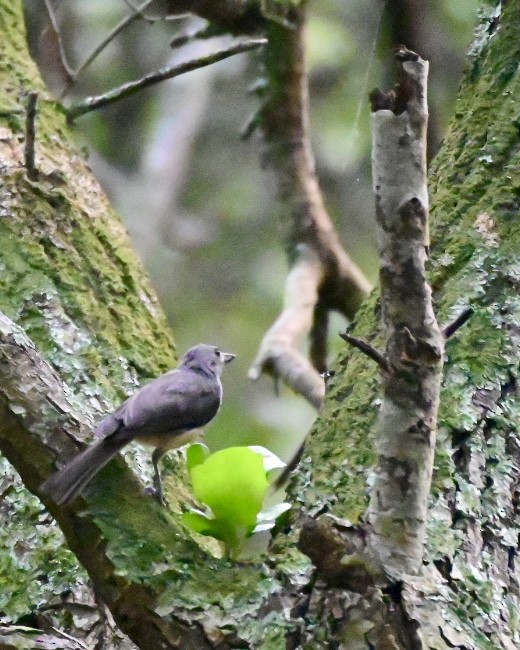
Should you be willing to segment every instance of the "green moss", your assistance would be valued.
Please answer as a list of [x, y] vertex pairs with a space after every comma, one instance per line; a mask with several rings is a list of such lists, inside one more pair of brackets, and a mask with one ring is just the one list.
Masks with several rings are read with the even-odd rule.
[[[21, 55], [26, 49], [20, 2], [11, 3], [4, 0], [0, 3], [0, 125], [3, 129], [1, 157], [4, 166], [0, 191], [0, 269], [0, 310], [18, 323], [34, 341], [38, 350], [68, 384], [79, 407], [87, 413], [97, 410], [97, 418], [134, 390], [143, 379], [159, 374], [175, 365], [175, 352], [170, 333], [151, 287], [131, 249], [123, 227], [81, 158], [61, 112], [54, 101], [49, 100], [31, 60]], [[75, 590], [86, 580], [74, 558], [62, 545], [62, 533], [49, 521], [38, 523], [39, 534], [25, 536], [31, 540], [30, 571], [10, 553], [5, 553], [0, 572], [2, 599], [0, 607], [4, 616], [15, 618], [65, 589], [64, 584]], [[140, 549], [134, 531], [144, 538], [150, 531], [149, 522], [136, 521], [137, 513], [121, 505], [119, 525], [129, 537], [128, 546], [121, 545], [115, 529], [108, 537], [114, 548], [124, 548], [118, 558], [121, 573], [125, 572], [124, 561], [132, 561], [141, 572], [152, 554], [149, 547]], [[40, 174], [37, 182], [28, 181], [22, 165], [25, 93], [34, 89], [40, 92], [36, 125], [36, 164]], [[11, 506], [21, 530], [34, 530], [35, 499], [22, 489], [17, 487], [17, 498]], [[172, 522], [156, 527], [157, 537], [171, 537]], [[0, 516], [4, 523], [1, 528], [12, 532], [11, 524], [5, 507]], [[105, 512], [106, 519], [115, 523], [113, 503]], [[61, 572], [53, 572], [52, 554], [61, 562]], [[9, 538], [3, 537], [0, 544], [6, 550]], [[106, 468], [109, 475], [118, 469]], [[132, 542], [136, 549], [129, 557]]]
[[[442, 392], [427, 545], [429, 560], [452, 565], [444, 615], [447, 625], [463, 631], [477, 648], [503, 647], [498, 633], [507, 597], [509, 610], [518, 604], [506, 571], [509, 550], [518, 544], [513, 500], [515, 472], [511, 455], [517, 444], [520, 407], [516, 382], [520, 372], [518, 351], [520, 324], [519, 280], [520, 214], [520, 76], [517, 69], [520, 58], [520, 1], [504, 3], [499, 28], [491, 37], [488, 22], [483, 25], [481, 42], [474, 54], [479, 63], [468, 71], [457, 103], [455, 118], [430, 172], [432, 254], [429, 269], [440, 324], [448, 323], [468, 305], [475, 310], [470, 320], [448, 343]], [[304, 478], [292, 486], [304, 513], [312, 516], [323, 508], [353, 520], [366, 509], [370, 468], [374, 464], [373, 429], [380, 394], [375, 365], [356, 351], [346, 350], [336, 363], [336, 375], [329, 385], [325, 407], [312, 431], [308, 445], [309, 458], [303, 461]], [[356, 319], [355, 333], [381, 349], [376, 295], [370, 297]], [[519, 632], [518, 617], [512, 617], [504, 628], [513, 640]], [[475, 550], [478, 543], [482, 528], [482, 553]]]
[[[19, 92], [34, 87], [42, 92], [37, 123], [37, 164], [41, 176], [36, 184], [27, 181], [19, 155], [15, 153], [3, 179], [0, 200], [4, 214], [0, 222], [1, 245], [0, 308], [28, 332], [38, 349], [68, 383], [75, 396], [87, 411], [92, 408], [107, 409], [134, 389], [140, 381], [169, 369], [175, 362], [175, 350], [154, 293], [128, 244], [127, 236], [78, 154], [56, 104], [47, 100], [31, 62], [19, 59], [25, 47], [22, 33], [19, 2], [10, 9], [3, 0], [0, 9], [1, 33], [10, 35], [0, 42], [0, 125], [13, 128], [13, 142], [17, 142], [24, 124]], [[106, 467], [90, 488], [88, 505], [107, 546], [107, 554], [121, 579], [148, 585], [151, 592], [162, 594], [159, 607], [172, 609], [198, 609], [205, 618], [209, 607], [224, 635], [241, 623], [241, 634], [257, 647], [278, 648], [287, 626], [283, 616], [275, 615], [262, 621], [251, 615], [280, 587], [270, 571], [261, 566], [234, 566], [207, 556], [189, 537], [173, 515], [158, 507], [151, 506], [140, 485], [131, 481], [123, 463], [117, 460]], [[70, 553], [62, 548], [60, 530], [45, 521], [45, 533], [52, 538], [52, 544], [40, 544], [33, 534], [32, 571], [13, 561], [1, 564], [2, 614], [13, 619], [34, 609], [38, 604], [70, 586], [76, 592], [86, 579]], [[31, 529], [32, 520], [27, 518], [26, 505], [31, 499], [22, 488], [14, 506], [27, 529]], [[61, 563], [60, 576], [56, 576], [48, 557], [52, 551]], [[85, 527], [84, 534], [97, 535], [94, 528]], [[48, 576], [46, 583], [33, 579], [36, 575]], [[179, 477], [172, 473], [168, 481], [178, 484]], [[229, 612], [241, 610], [241, 619]], [[10, 61], [16, 62], [15, 79]], [[93, 547], [99, 543], [98, 537], [91, 539]]]
[[[86, 573], [78, 566], [75, 556], [64, 546], [60, 530], [50, 525], [49, 516], [42, 510], [39, 501], [23, 489], [19, 480], [15, 478], [13, 483], [3, 491], [0, 518], [10, 524], [0, 526], [0, 608], [3, 618], [14, 620], [32, 611], [36, 606], [50, 601], [56, 596], [71, 589], [81, 590], [88, 580]], [[0, 457], [0, 475], [6, 477], [10, 475], [11, 471], [6, 461]]]
[[[367, 483], [368, 472], [375, 461], [373, 446], [373, 431], [379, 403], [379, 383], [377, 367], [363, 355], [350, 349], [345, 344], [345, 349], [336, 362], [335, 375], [329, 380], [325, 404], [307, 442], [306, 448], [309, 458], [302, 462], [303, 471], [290, 490], [303, 509], [311, 515], [326, 508], [332, 508], [337, 515], [356, 522], [365, 510], [368, 498]], [[383, 344], [373, 319], [378, 304], [375, 292], [366, 302], [356, 316], [356, 332], [371, 332], [366, 336], [378, 349], [383, 349]], [[309, 462], [310, 457], [314, 458], [313, 464]]]

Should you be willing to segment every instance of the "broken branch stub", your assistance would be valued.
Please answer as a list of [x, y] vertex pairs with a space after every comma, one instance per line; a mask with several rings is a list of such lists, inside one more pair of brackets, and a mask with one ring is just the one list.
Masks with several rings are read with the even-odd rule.
[[431, 483], [444, 344], [444, 340], [433, 311], [430, 287], [426, 281], [425, 268], [429, 245], [428, 224], [428, 199], [426, 173], [426, 135], [428, 115], [426, 97], [428, 63], [402, 46], [394, 51], [400, 74], [398, 86], [388, 94], [376, 90], [371, 94], [373, 146], [372, 163], [380, 262], [381, 303], [386, 339], [385, 357], [391, 371], [382, 373], [384, 397], [377, 423], [376, 438], [377, 463], [368, 516], [372, 531], [369, 542], [370, 550], [389, 574], [395, 577], [419, 572], [422, 562], [428, 499]]

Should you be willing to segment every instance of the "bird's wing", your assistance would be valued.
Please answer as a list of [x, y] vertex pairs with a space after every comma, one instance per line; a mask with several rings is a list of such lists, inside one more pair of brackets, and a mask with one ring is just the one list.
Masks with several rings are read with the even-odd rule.
[[216, 414], [221, 402], [221, 387], [218, 379], [208, 377], [187, 369], [177, 369], [152, 381], [144, 386], [125, 402], [114, 414], [114, 418], [121, 422], [125, 431], [134, 437], [167, 433], [197, 428], [206, 425]]

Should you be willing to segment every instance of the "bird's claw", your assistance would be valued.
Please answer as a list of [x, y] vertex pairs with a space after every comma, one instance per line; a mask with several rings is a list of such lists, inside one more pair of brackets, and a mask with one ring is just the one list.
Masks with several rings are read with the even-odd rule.
[[149, 486], [145, 489], [146, 493], [153, 497], [154, 499], [158, 501], [159, 504], [166, 507], [167, 503], [162, 492], [162, 490], [158, 490], [154, 487]]

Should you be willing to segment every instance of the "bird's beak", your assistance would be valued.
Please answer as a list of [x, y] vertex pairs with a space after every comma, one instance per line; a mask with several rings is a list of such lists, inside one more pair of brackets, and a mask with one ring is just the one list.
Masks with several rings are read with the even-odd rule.
[[224, 364], [228, 364], [229, 363], [234, 359], [235, 359], [236, 355], [234, 354], [229, 353], [221, 352], [221, 355], [224, 361]]

